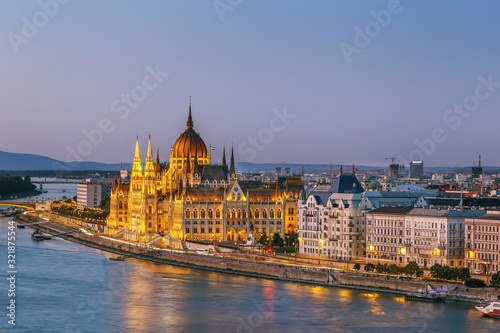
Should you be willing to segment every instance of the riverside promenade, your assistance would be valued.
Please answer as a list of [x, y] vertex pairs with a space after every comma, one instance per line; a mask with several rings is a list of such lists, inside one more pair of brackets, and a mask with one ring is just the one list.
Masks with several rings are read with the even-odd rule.
[[[308, 266], [284, 264], [290, 260], [281, 262], [278, 257], [271, 262], [261, 261], [248, 257], [244, 258], [238, 254], [238, 258], [227, 256], [222, 256], [199, 255], [185, 251], [181, 251], [134, 243], [85, 230], [81, 225], [59, 219], [52, 215], [50, 220], [41, 221], [37, 218], [21, 215], [19, 218], [33, 228], [38, 226], [44, 230], [53, 234], [61, 234], [60, 237], [65, 239], [127, 257], [173, 265], [230, 274], [235, 274], [244, 276], [318, 285], [364, 290], [372, 292], [384, 292], [404, 295], [408, 292], [416, 292], [427, 291], [427, 281], [420, 279], [413, 279], [409, 281], [398, 278], [368, 273], [361, 273], [347, 272], [308, 264]], [[467, 288], [459, 284], [458, 289], [448, 295], [450, 300], [477, 302], [489, 297], [499, 298], [500, 294], [493, 288]], [[451, 283], [431, 281], [432, 286], [437, 288]], [[458, 296], [450, 296], [458, 292]], [[36, 221], [42, 222], [39, 226]]]

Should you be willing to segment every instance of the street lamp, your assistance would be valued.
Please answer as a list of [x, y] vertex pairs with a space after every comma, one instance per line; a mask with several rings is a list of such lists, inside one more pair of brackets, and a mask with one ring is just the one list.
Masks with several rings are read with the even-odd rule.
[[297, 262], [297, 257], [299, 253], [300, 249], [300, 243], [302, 242], [302, 238], [298, 237], [297, 240], [296, 248], [295, 259]]
[[321, 246], [322, 246], [324, 241], [321, 239], [319, 239], [318, 242], [318, 264], [320, 264], [320, 258], [321, 250]]

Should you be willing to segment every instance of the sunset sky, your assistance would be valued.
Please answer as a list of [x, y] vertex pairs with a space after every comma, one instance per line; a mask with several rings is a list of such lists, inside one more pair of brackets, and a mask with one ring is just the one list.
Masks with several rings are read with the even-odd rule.
[[0, 1], [0, 151], [41, 154], [61, 160], [75, 160], [74, 151], [84, 160], [112, 163], [132, 161], [137, 134], [144, 159], [149, 133], [155, 148], [159, 146], [162, 161], [168, 159], [170, 148], [186, 125], [189, 99], [191, 95], [194, 127], [208, 145], [216, 146], [212, 160], [220, 160], [223, 143], [234, 146], [236, 160], [241, 162], [336, 163], [385, 166], [385, 157], [400, 157], [400, 163], [422, 156], [426, 166], [464, 166], [477, 164], [477, 153], [483, 153], [483, 165], [500, 166], [498, 127], [500, 120], [500, 26], [498, 1], [297, 1], [206, 0], [202, 1], [40, 1]]

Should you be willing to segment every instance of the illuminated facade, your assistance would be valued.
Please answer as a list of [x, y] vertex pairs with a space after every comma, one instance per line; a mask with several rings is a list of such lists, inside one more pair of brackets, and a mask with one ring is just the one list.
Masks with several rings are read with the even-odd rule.
[[403, 207], [382, 207], [371, 211], [366, 214], [367, 224], [366, 242], [367, 248], [367, 260], [372, 262], [376, 261], [391, 264], [405, 265], [412, 261], [425, 268], [432, 267], [435, 263], [452, 267], [464, 267], [464, 236], [465, 232], [464, 223], [465, 219], [483, 215], [486, 211], [476, 210], [467, 210], [463, 211], [451, 209], [438, 209]]
[[469, 218], [465, 220], [465, 266], [469, 268], [471, 272], [485, 274], [493, 274], [500, 270], [499, 248], [500, 244], [500, 212], [496, 211], [488, 211], [488, 214], [475, 218]]
[[150, 138], [144, 169], [142, 164], [137, 139], [130, 183], [124, 183], [121, 179], [116, 181], [111, 195], [110, 212], [107, 222], [109, 234], [135, 241], [147, 243], [163, 241], [165, 245], [180, 248], [185, 246], [184, 240], [207, 241], [245, 241], [251, 232], [258, 237], [264, 230], [269, 236], [277, 232], [283, 237], [286, 233], [297, 232], [297, 202], [302, 186], [299, 178], [278, 178], [275, 183], [264, 184], [253, 181], [238, 181], [235, 168], [233, 151], [231, 151], [230, 167], [227, 166], [224, 148], [222, 164], [210, 164], [210, 153], [201, 137], [194, 130], [190, 104], [187, 128], [176, 141], [171, 151], [169, 163], [165, 165], [160, 164], [158, 155], [154, 163]]

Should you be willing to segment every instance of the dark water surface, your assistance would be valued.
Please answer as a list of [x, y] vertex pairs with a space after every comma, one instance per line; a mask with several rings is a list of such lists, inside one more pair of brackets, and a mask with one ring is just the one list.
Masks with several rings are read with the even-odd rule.
[[500, 321], [482, 317], [472, 304], [452, 302], [440, 305], [405, 301], [399, 296], [334, 288], [329, 288], [236, 276], [156, 264], [140, 260], [110, 261], [111, 254], [59, 239], [37, 242], [30, 240], [31, 229], [16, 229], [16, 327], [9, 325], [7, 314], [9, 284], [7, 280], [7, 246], [8, 218], [2, 218], [0, 226], [0, 250], [3, 254], [0, 284], [1, 319], [0, 332], [261, 332], [500, 332]]

